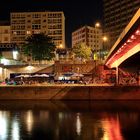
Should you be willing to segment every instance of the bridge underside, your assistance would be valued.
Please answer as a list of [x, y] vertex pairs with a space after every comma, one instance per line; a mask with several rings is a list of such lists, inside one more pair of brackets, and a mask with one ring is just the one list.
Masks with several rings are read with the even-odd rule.
[[116, 42], [115, 43], [112, 47], [107, 57], [105, 64], [108, 68], [116, 68], [116, 82], [117, 84], [126, 85], [140, 85], [140, 9], [139, 9], [132, 19], [120, 35]]
[[106, 61], [105, 65], [109, 67], [109, 68], [126, 67], [132, 67], [136, 69], [140, 68], [139, 67], [140, 53], [140, 9], [139, 9], [130, 22], [123, 31], [120, 35], [118, 39], [115, 43], [113, 47], [112, 47], [106, 60]]
[[129, 63], [129, 61], [132, 61], [129, 59], [133, 59], [132, 60], [133, 61], [135, 62], [131, 65], [134, 66], [135, 66], [134, 64], [137, 64], [139, 59], [137, 58], [139, 58], [140, 46], [140, 25], [139, 28], [130, 34], [126, 41], [122, 44], [124, 45], [118, 45], [118, 49], [115, 50], [113, 55], [110, 58], [106, 64], [111, 68], [120, 66], [121, 65], [123, 64], [121, 63]]
[[124, 67], [128, 68], [131, 67], [132, 69], [132, 67], [136, 69], [140, 69], [140, 52], [139, 52], [134, 55], [130, 57], [120, 65], [120, 67]]

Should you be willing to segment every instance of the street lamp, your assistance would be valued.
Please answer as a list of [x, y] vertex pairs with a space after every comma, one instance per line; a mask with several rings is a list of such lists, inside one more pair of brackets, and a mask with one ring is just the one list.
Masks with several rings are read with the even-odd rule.
[[[92, 73], [92, 80], [93, 82], [94, 72], [96, 73], [96, 67], [97, 63], [96, 65], [97, 61], [97, 40], [98, 36], [97, 38], [98, 34], [97, 36], [98, 30], [100, 28], [101, 24], [98, 22], [96, 22], [94, 26], [95, 30], [94, 34], [95, 32], [94, 36], [95, 34], [95, 42], [94, 40], [95, 44], [93, 49], [93, 53], [94, 57], [93, 55], [94, 63], [94, 65]], [[95, 68], [95, 72], [94, 70]], [[98, 39], [98, 41], [99, 41], [99, 40]]]
[[[97, 46], [97, 42], [99, 41], [98, 36], [97, 38], [98, 34], [98, 30], [101, 26], [100, 22], [96, 22], [95, 25], [95, 56], [96, 58], [94, 59], [97, 59], [97, 51], [98, 53], [97, 49], [99, 49]], [[96, 40], [98, 39], [98, 41]]]
[[103, 40], [105, 43], [108, 39], [106, 36], [103, 36]]
[[[96, 50], [98, 49], [97, 44], [97, 40], [98, 36], [97, 38], [98, 34], [97, 36], [98, 30], [100, 27], [102, 25], [98, 22], [96, 22], [95, 25], [95, 57], [94, 55], [95, 63], [95, 71], [96, 69], [97, 54], [98, 51]], [[98, 39], [98, 41], [99, 41], [99, 40]]]
[[59, 49], [63, 49], [63, 45], [61, 43], [59, 46]]
[[102, 25], [98, 22], [95, 23], [95, 28], [98, 28]]
[[103, 39], [103, 58], [104, 60], [107, 54], [107, 48], [105, 48], [105, 42], [109, 41], [108, 40], [107, 36], [103, 36], [102, 41]]

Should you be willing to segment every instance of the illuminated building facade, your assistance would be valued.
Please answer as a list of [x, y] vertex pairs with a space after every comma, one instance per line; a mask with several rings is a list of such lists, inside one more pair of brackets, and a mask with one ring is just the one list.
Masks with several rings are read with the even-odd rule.
[[108, 0], [103, 0], [104, 12], [104, 31], [109, 37], [109, 46], [111, 47], [115, 42], [119, 36], [120, 34], [129, 22], [134, 15], [136, 11], [137, 11], [140, 6], [140, 0]]
[[10, 25], [4, 24], [0, 24], [0, 43], [10, 43]]
[[19, 45], [24, 43], [26, 37], [32, 34], [43, 33], [44, 33], [52, 38], [56, 46], [57, 47], [61, 46], [65, 47], [65, 20], [64, 13], [62, 12], [52, 12], [46, 11], [44, 12], [14, 12], [10, 14], [11, 26], [11, 41], [18, 44]]
[[86, 45], [90, 47], [94, 50], [98, 50], [102, 49], [102, 42], [103, 44], [102, 35], [102, 30], [101, 28], [97, 28], [89, 26], [84, 26], [78, 29], [73, 32], [72, 33], [72, 48], [76, 45], [81, 43], [85, 43]]
[[10, 60], [15, 59], [17, 59], [17, 54], [16, 47], [17, 47], [15, 43], [11, 43], [10, 30], [10, 24], [7, 22], [4, 21], [0, 23], [0, 54], [2, 57], [2, 59], [0, 59], [0, 63], [3, 63], [1, 62], [3, 58], [6, 59], [12, 59]]

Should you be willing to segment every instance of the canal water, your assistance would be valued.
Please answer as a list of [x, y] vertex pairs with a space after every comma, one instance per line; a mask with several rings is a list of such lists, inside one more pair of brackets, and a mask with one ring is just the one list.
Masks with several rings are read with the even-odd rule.
[[123, 101], [119, 102], [115, 101], [65, 101], [26, 101], [20, 100], [22, 101], [0, 101], [0, 140], [139, 140], [140, 138], [140, 101]]

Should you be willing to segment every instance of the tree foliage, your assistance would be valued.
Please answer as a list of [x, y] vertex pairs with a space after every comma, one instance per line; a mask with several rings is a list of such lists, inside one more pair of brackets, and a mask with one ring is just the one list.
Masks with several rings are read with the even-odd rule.
[[75, 57], [78, 57], [82, 59], [89, 59], [91, 55], [92, 51], [91, 52], [91, 48], [86, 45], [84, 44], [86, 43], [80, 43], [82, 44], [77, 44], [77, 45], [73, 47], [73, 51], [75, 55]]
[[51, 38], [46, 35], [42, 33], [38, 34], [34, 34], [26, 38], [25, 43], [23, 46], [23, 51], [26, 56], [31, 56], [33, 60], [39, 60], [37, 61], [46, 60], [52, 60], [55, 56], [55, 46], [52, 40], [52, 38]]

